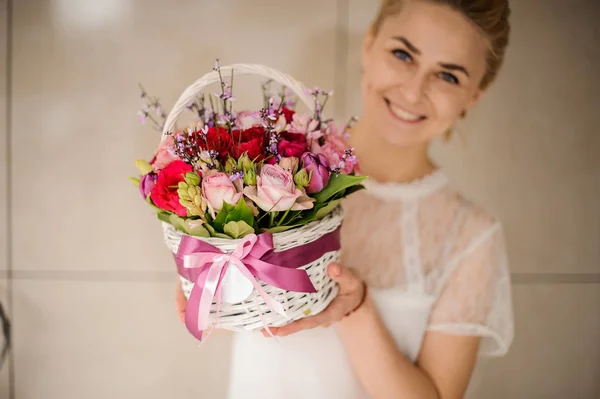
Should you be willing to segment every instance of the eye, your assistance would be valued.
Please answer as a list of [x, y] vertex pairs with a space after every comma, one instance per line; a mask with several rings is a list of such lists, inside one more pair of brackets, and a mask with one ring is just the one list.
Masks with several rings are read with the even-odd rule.
[[405, 62], [412, 62], [413, 58], [412, 57], [407, 51], [400, 49], [396, 49], [391, 52], [396, 58], [397, 58]]
[[454, 75], [450, 73], [446, 72], [441, 72], [440, 75], [441, 78], [445, 81], [452, 84], [459, 84], [459, 82], [458, 78]]

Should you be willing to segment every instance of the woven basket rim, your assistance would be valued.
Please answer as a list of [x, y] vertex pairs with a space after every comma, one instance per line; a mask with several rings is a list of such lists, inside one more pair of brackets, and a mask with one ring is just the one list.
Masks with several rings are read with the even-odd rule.
[[[342, 223], [344, 211], [342, 205], [338, 204], [328, 215], [321, 219], [312, 221], [302, 226], [290, 229], [282, 232], [272, 233], [274, 242], [285, 241], [286, 237], [297, 235], [313, 228], [317, 225], [326, 225], [328, 221], [335, 220], [338, 226]], [[162, 221], [163, 229], [167, 229], [176, 234], [182, 237], [186, 235], [203, 241], [216, 246], [234, 246], [242, 242], [244, 238], [232, 239], [228, 239], [217, 237], [207, 237], [193, 236], [185, 233], [175, 228], [172, 224]], [[267, 233], [266, 232], [257, 234], [258, 235]]]

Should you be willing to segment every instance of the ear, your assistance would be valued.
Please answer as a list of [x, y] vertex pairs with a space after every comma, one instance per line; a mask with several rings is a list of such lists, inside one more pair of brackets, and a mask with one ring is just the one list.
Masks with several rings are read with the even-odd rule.
[[475, 93], [472, 96], [472, 97], [467, 106], [466, 109], [469, 109], [473, 107], [478, 104], [483, 96], [487, 91], [487, 89], [477, 89]]

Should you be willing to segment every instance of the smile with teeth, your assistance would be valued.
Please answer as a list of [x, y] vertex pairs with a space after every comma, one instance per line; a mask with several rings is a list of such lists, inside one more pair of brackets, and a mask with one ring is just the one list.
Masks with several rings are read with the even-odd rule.
[[397, 118], [407, 122], [417, 122], [425, 119], [425, 117], [420, 115], [414, 114], [398, 107], [390, 103], [390, 101], [386, 99], [386, 102], [390, 110]]

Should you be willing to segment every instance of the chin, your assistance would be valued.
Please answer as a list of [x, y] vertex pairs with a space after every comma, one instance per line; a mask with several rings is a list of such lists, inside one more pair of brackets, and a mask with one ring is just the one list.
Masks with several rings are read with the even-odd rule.
[[379, 135], [383, 142], [388, 145], [398, 148], [402, 148], [411, 147], [428, 141], [423, 139], [421, 134], [417, 132], [405, 132], [391, 128], [388, 126], [381, 129]]

